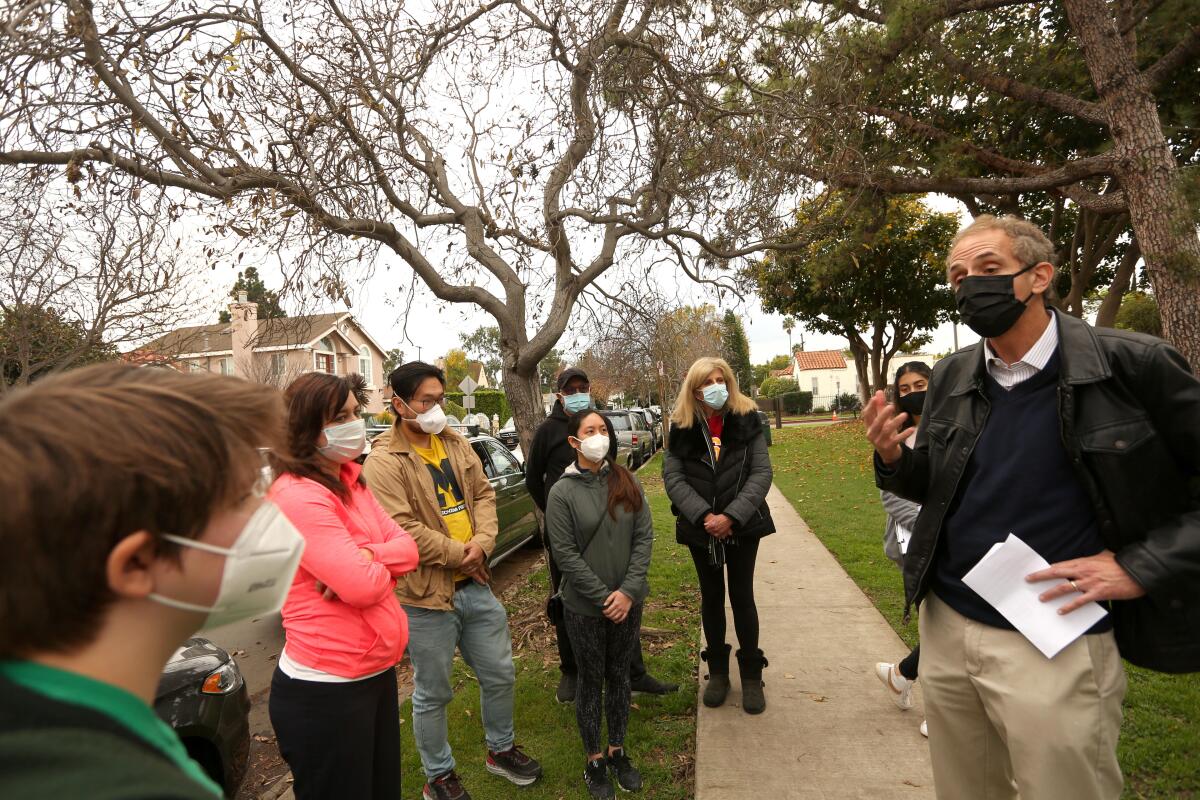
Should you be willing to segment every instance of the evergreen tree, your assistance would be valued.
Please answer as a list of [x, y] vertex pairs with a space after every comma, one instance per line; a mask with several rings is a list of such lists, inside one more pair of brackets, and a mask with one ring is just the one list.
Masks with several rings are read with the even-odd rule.
[[753, 373], [750, 357], [748, 340], [741, 319], [731, 310], [727, 310], [721, 322], [723, 358], [728, 361], [741, 389], [744, 393], [749, 394], [753, 380]]
[[[259, 274], [256, 267], [251, 266], [240, 272], [229, 294], [230, 298], [236, 301], [241, 292], [246, 292], [248, 302], [258, 303], [258, 319], [283, 318], [289, 316], [281, 305], [278, 292], [267, 288]], [[232, 320], [227, 309], [220, 312], [219, 323], [228, 323]]]

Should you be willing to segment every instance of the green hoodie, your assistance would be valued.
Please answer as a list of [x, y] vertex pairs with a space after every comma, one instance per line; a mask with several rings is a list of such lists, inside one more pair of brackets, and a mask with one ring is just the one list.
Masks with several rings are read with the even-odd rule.
[[566, 608], [582, 616], [601, 617], [604, 603], [613, 590], [619, 589], [636, 603], [644, 601], [649, 591], [648, 578], [653, 542], [653, 526], [651, 513], [643, 491], [641, 511], [634, 513], [627, 512], [622, 504], [616, 507], [616, 520], [607, 512], [609, 465], [604, 465], [599, 474], [581, 471], [574, 462], [564, 472], [561, 479], [554, 484], [547, 501], [545, 521], [554, 560], [563, 575], [562, 596]]

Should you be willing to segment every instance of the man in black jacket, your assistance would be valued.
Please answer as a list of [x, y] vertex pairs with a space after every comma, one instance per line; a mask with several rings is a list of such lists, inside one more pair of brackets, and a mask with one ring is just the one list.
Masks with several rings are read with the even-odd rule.
[[[567, 423], [570, 416], [592, 407], [589, 377], [579, 368], [567, 368], [558, 375], [556, 400], [550, 415], [536, 430], [526, 464], [526, 487], [537, 505], [544, 512], [551, 487], [559, 480], [567, 466], [576, 461], [576, 451], [567, 443]], [[559, 702], [570, 703], [574, 701], [577, 675], [577, 663], [562, 616], [554, 620], [562, 675], [556, 693]], [[660, 682], [648, 673], [639, 647], [631, 664], [631, 686], [634, 693], [653, 694], [667, 694], [677, 690], [679, 685]], [[551, 555], [549, 566], [553, 590], [558, 591], [561, 575]], [[619, 443], [615, 432], [610, 432], [609, 460], [615, 460]], [[548, 547], [548, 538], [542, 536]]]
[[[1120, 797], [1123, 781], [1115, 754], [1126, 682], [1121, 657], [1148, 668], [1176, 672], [1200, 670], [1200, 384], [1177, 352], [1158, 338], [1093, 327], [1052, 310], [1044, 300], [1054, 280], [1053, 245], [1033, 224], [1016, 218], [981, 217], [957, 235], [946, 264], [961, 315], [984, 340], [939, 362], [933, 371], [915, 449], [904, 447], [903, 418], [877, 393], [865, 413], [879, 487], [923, 504], [905, 560], [906, 603], [920, 605], [921, 665], [936, 790], [939, 797]], [[962, 578], [986, 553], [1013, 533], [1052, 564], [1026, 579], [1046, 582], [1042, 602], [1070, 596], [1058, 613], [1067, 614], [1095, 600], [1110, 613], [1050, 660], [1017, 632], [1009, 621], [965, 584]]]

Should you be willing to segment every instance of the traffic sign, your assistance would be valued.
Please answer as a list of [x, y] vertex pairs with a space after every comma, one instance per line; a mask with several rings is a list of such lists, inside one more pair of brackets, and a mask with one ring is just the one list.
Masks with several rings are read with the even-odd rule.
[[478, 387], [478, 383], [469, 376], [466, 376], [460, 383], [458, 388], [466, 395], [470, 395], [474, 393], [475, 389]]
[[462, 404], [464, 409], [470, 410], [476, 407], [474, 395], [464, 395]]

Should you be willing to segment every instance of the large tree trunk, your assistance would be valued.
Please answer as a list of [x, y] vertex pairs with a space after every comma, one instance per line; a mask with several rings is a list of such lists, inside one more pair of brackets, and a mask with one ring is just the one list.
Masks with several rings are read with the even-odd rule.
[[1115, 326], [1115, 319], [1125, 295], [1130, 289], [1136, 265], [1141, 256], [1140, 249], [1135, 238], [1130, 244], [1116, 270], [1114, 277], [1097, 313], [1096, 326], [1110, 328]]
[[502, 384], [512, 412], [523, 454], [528, 455], [534, 433], [545, 417], [540, 383], [536, 370], [527, 375], [520, 374], [506, 363], [502, 372]]
[[854, 359], [858, 382], [858, 390], [864, 409], [869, 401], [872, 394], [870, 374], [870, 356], [869, 349], [857, 332], [852, 329], [847, 329], [845, 333], [848, 342]]
[[1101, 104], [1108, 117], [1118, 165], [1114, 171], [1124, 190], [1131, 220], [1144, 256], [1146, 267], [1162, 316], [1164, 337], [1173, 343], [1196, 370], [1200, 363], [1200, 241], [1179, 182], [1179, 169], [1163, 133], [1154, 97], [1120, 35], [1114, 18], [1104, 0], [1063, 0]]

